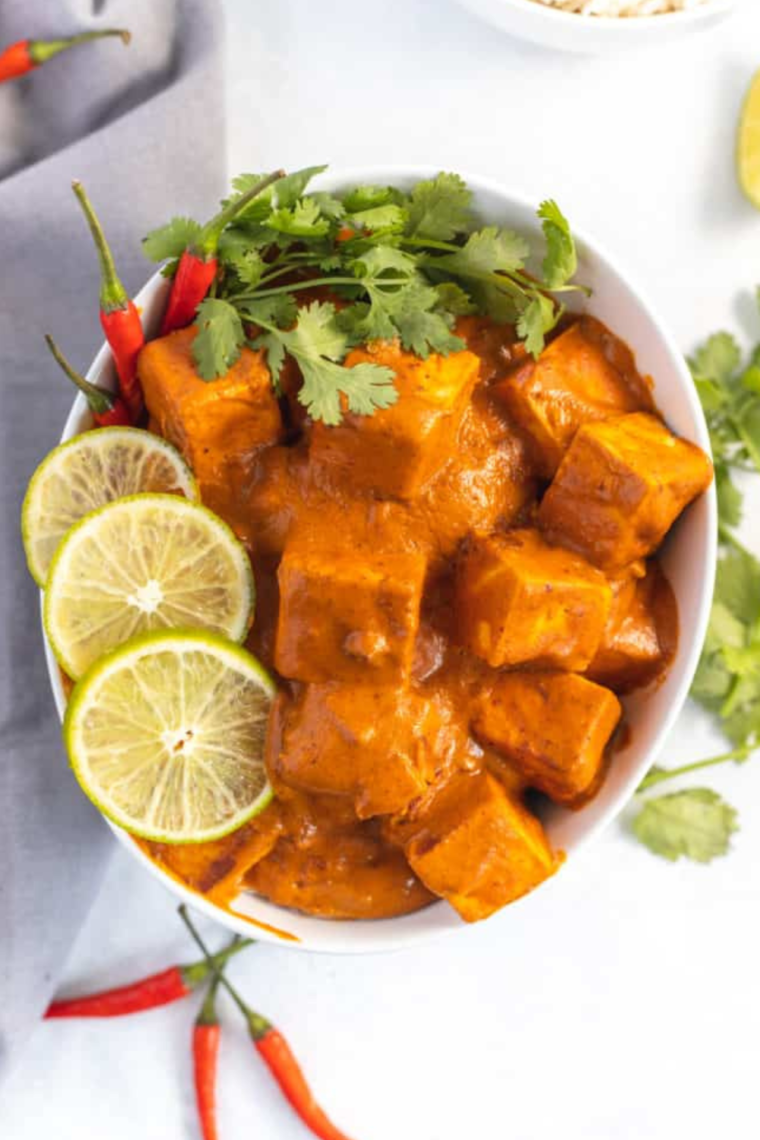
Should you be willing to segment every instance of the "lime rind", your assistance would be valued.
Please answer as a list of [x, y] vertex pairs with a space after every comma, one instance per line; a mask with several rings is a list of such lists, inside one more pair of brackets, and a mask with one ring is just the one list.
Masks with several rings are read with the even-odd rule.
[[[86, 515], [71, 527], [58, 546], [50, 566], [43, 601], [43, 625], [54, 656], [66, 674], [76, 681], [88, 669], [94, 659], [146, 630], [140, 627], [139, 612], [125, 603], [127, 595], [109, 590], [117, 598], [112, 607], [112, 614], [104, 619], [110, 623], [112, 643], [99, 646], [89, 659], [81, 661], [74, 655], [71, 638], [63, 635], [57, 615], [60, 610], [70, 624], [73, 607], [67, 585], [72, 562], [82, 539], [95, 531], [99, 520], [121, 513], [128, 513], [133, 505], [140, 510], [163, 506], [175, 520], [181, 514], [203, 520], [208, 532], [214, 532], [235, 566], [239, 600], [233, 620], [225, 629], [210, 629], [200, 613], [174, 623], [155, 618], [159, 629], [187, 626], [220, 633], [234, 641], [243, 641], [252, 623], [255, 605], [255, 582], [249, 558], [244, 546], [226, 523], [202, 504], [169, 494], [137, 494], [112, 501]], [[82, 592], [90, 591], [86, 611], [95, 609], [98, 586], [97, 575], [91, 572], [89, 587], [80, 582]], [[101, 595], [99, 604], [107, 615], [109, 603]], [[206, 587], [200, 581], [195, 591]]]
[[[64, 717], [63, 734], [72, 769], [84, 793], [109, 820], [129, 833], [148, 840], [178, 845], [212, 841], [234, 832], [266, 808], [274, 796], [266, 774], [263, 752], [269, 706], [277, 688], [260, 662], [243, 647], [215, 634], [189, 629], [143, 633], [96, 661], [73, 689]], [[241, 680], [239, 700], [231, 706], [235, 715], [228, 724], [220, 723], [211, 742], [203, 740], [203, 725], [196, 724], [198, 747], [207, 754], [200, 768], [204, 782], [226, 801], [243, 800], [235, 810], [220, 814], [219, 822], [182, 828], [156, 827], [126, 810], [104, 784], [102, 776], [118, 769], [120, 756], [129, 756], [128, 736], [143, 733], [143, 743], [156, 741], [147, 765], [153, 764], [156, 783], [150, 795], [150, 804], [167, 784], [167, 771], [173, 778], [172, 789], [184, 795], [183, 810], [193, 797], [187, 789], [193, 787], [193, 755], [178, 757], [177, 751], [150, 733], [160, 725], [165, 734], [181, 726], [171, 721], [171, 701], [138, 677], [139, 665], [156, 664], [161, 655], [178, 661], [176, 692], [185, 693], [189, 678], [182, 673], [183, 665], [198, 685], [204, 682], [198, 658], [218, 662], [223, 672], [216, 679], [233, 675]], [[124, 720], [127, 711], [109, 703], [108, 684], [113, 698], [114, 683], [131, 669], [142, 690], [142, 707], [131, 707], [131, 718]], [[227, 762], [244, 724], [250, 734], [252, 722], [240, 716], [246, 712], [261, 729], [259, 753], [247, 756], [247, 765], [234, 761], [232, 768]], [[219, 756], [215, 772], [207, 772], [209, 758]], [[240, 779], [248, 770], [249, 779], [241, 796]], [[147, 726], [139, 718], [148, 717], [154, 709], [154, 723]], [[104, 737], [99, 751], [94, 745], [101, 727]], [[129, 783], [131, 772], [112, 785]], [[200, 715], [214, 716], [215, 712], [203, 707]], [[100, 776], [93, 767], [93, 758], [99, 766]], [[260, 705], [255, 694], [263, 696]]]
[[[45, 501], [46, 496], [55, 499], [54, 484], [58, 478], [65, 489], [79, 480], [80, 495], [90, 496], [95, 509], [128, 493], [177, 491], [193, 502], [199, 499], [198, 487], [191, 470], [177, 449], [162, 438], [142, 429], [124, 426], [111, 426], [83, 433], [61, 444], [48, 454], [33, 474], [24, 497], [21, 512], [21, 532], [29, 570], [37, 585], [44, 588], [53, 554], [66, 531], [90, 510], [78, 512], [68, 502], [55, 521], [55, 513]], [[125, 453], [132, 453], [129, 469], [123, 477], [121, 487], [113, 486], [111, 495], [104, 493], [118, 473], [108, 469], [108, 451], [120, 449]], [[171, 485], [158, 487], [154, 485], [139, 486], [139, 476], [150, 475], [150, 463], [164, 461], [166, 474], [173, 476]], [[103, 493], [102, 502], [97, 502], [93, 488]], [[87, 465], [100, 464], [96, 471], [87, 471]], [[82, 460], [77, 470], [77, 457]]]

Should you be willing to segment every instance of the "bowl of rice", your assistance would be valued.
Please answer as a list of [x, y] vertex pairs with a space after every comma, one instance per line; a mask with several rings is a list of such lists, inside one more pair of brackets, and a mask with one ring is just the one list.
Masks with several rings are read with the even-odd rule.
[[725, 16], [737, 6], [739, 0], [458, 0], [462, 5], [491, 24], [513, 35], [553, 49], [585, 53], [599, 53], [624, 50], [670, 41], [691, 30], [706, 29]]

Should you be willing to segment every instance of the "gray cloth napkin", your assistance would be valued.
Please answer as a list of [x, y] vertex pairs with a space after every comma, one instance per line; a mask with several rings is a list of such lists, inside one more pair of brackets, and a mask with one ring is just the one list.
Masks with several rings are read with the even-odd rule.
[[99, 884], [112, 843], [107, 828], [79, 790], [66, 762], [43, 659], [37, 590], [26, 571], [19, 533], [19, 511], [27, 480], [43, 456], [57, 442], [73, 392], [48, 355], [42, 333], [51, 332], [78, 367], [87, 367], [102, 339], [97, 317], [97, 263], [88, 233], [69, 185], [74, 177], [82, 179], [107, 230], [125, 286], [135, 292], [151, 271], [140, 250], [141, 236], [176, 212], [208, 217], [217, 206], [225, 180], [221, 9], [215, 0], [4, 0], [0, 6], [0, 47], [26, 37], [49, 39], [97, 27], [126, 26], [134, 33], [131, 47], [111, 38], [70, 50], [22, 79], [0, 86], [0, 1079], [51, 997], [69, 948]]

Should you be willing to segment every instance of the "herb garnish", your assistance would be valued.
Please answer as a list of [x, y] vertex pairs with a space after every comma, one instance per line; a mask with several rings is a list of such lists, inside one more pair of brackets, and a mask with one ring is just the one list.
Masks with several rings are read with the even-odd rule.
[[[529, 352], [537, 357], [564, 310], [555, 295], [581, 287], [570, 283], [578, 263], [569, 225], [554, 201], [543, 202], [538, 211], [546, 244], [540, 278], [526, 273], [530, 249], [524, 238], [508, 229], [479, 225], [472, 209], [472, 193], [458, 175], [446, 172], [419, 182], [408, 192], [385, 186], [358, 186], [341, 193], [305, 192], [312, 177], [326, 168], [318, 165], [284, 176], [246, 207], [223, 232], [218, 252], [221, 271], [211, 296], [198, 307], [198, 334], [192, 346], [199, 375], [207, 382], [225, 374], [246, 344], [265, 349], [276, 388], [286, 353], [295, 358], [305, 380], [298, 396], [314, 419], [336, 425], [345, 409], [367, 416], [397, 400], [393, 370], [373, 363], [342, 364], [351, 349], [372, 340], [398, 339], [403, 347], [425, 359], [432, 351], [446, 355], [464, 348], [464, 342], [452, 332], [457, 315], [477, 312], [515, 325]], [[170, 276], [182, 251], [198, 232], [198, 223], [179, 216], [147, 236], [142, 247], [151, 261], [169, 260], [164, 272]], [[258, 175], [244, 173], [233, 181], [233, 201], [258, 181]], [[324, 286], [330, 298], [297, 306], [299, 293]]]
[[[719, 508], [719, 535], [722, 549], [707, 637], [690, 695], [715, 716], [732, 747], [720, 755], [672, 769], [653, 768], [639, 787], [639, 793], [673, 778], [731, 762], [744, 763], [760, 748], [760, 561], [740, 544], [733, 531], [742, 518], [743, 494], [733, 478], [735, 471], [760, 472], [760, 344], [745, 361], [738, 343], [729, 333], [721, 332], [710, 337], [689, 362], [710, 431], [715, 466]], [[682, 855], [703, 863], [728, 852], [732, 833], [737, 830], [736, 812], [713, 791], [703, 788], [693, 788], [646, 800], [633, 822], [634, 835], [654, 852], [674, 861]]]

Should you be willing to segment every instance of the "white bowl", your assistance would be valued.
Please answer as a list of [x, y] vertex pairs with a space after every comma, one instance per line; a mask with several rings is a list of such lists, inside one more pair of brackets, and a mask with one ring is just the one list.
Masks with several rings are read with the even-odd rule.
[[[659, 752], [685, 701], [703, 643], [711, 601], [716, 558], [717, 510], [713, 488], [682, 517], [669, 539], [662, 559], [678, 600], [681, 635], [677, 653], [664, 683], [625, 701], [631, 730], [626, 746], [617, 754], [605, 783], [593, 801], [577, 812], [551, 806], [543, 818], [553, 845], [570, 858], [618, 815]], [[578, 303], [578, 308], [587, 307], [634, 349], [641, 372], [655, 377], [655, 398], [672, 429], [709, 451], [709, 437], [695, 390], [681, 352], [638, 289], [590, 237], [576, 233], [579, 252], [578, 278], [594, 289], [591, 301]], [[302, 915], [274, 905], [252, 894], [241, 896], [239, 912], [264, 926], [257, 928], [182, 886], [148, 859], [125, 832], [111, 825], [119, 841], [176, 895], [233, 930], [299, 949], [330, 952], [374, 952], [416, 944], [465, 927], [444, 901], [409, 916], [373, 921], [333, 921]], [[465, 176], [475, 195], [475, 205], [482, 219], [536, 235], [535, 204], [482, 178]], [[392, 183], [403, 187], [437, 172], [431, 168], [376, 167], [333, 172], [314, 183], [322, 189], [340, 189], [351, 184]], [[168, 289], [167, 281], [156, 273], [137, 296], [148, 336], [156, 334]], [[91, 424], [87, 403], [78, 395], [62, 432], [65, 441]], [[109, 350], [103, 344], [87, 376], [91, 381], [110, 386], [114, 379]], [[59, 670], [46, 642], [50, 679], [59, 714], [63, 716], [65, 701]], [[530, 896], [488, 920], [492, 923], [518, 923]], [[562, 870], [538, 890], [558, 889], [564, 876]], [[284, 932], [299, 941], [282, 941], [277, 931]]]
[[553, 49], [588, 54], [617, 52], [670, 42], [690, 31], [708, 28], [731, 12], [739, 0], [710, 0], [694, 9], [657, 15], [625, 18], [587, 16], [548, 7], [533, 0], [457, 0], [461, 5], [494, 26], [515, 36]]

